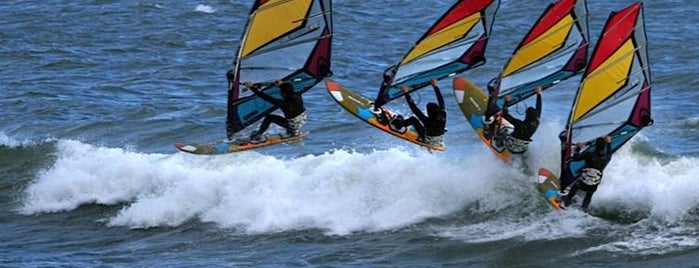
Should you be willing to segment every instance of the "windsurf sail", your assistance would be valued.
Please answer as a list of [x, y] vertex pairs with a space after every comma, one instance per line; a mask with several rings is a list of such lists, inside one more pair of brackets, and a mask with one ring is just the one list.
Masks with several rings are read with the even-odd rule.
[[459, 0], [419, 39], [398, 64], [386, 68], [386, 72], [395, 73], [390, 86], [383, 88], [378, 94], [377, 101], [385, 103], [406, 94], [399, 89], [405, 85], [413, 91], [429, 85], [430, 79], [440, 79], [457, 74], [485, 63], [485, 51], [496, 12], [501, 0]]
[[583, 71], [587, 64], [589, 36], [588, 21], [588, 12], [585, 0], [560, 0], [549, 5], [523, 39], [514, 52], [498, 77], [490, 81], [490, 87], [496, 88], [499, 97], [498, 104], [502, 107], [504, 103], [504, 95], [513, 96], [509, 105], [513, 105], [535, 94], [535, 88], [539, 86], [545, 89], [550, 87]]
[[[245, 30], [240, 42], [237, 55], [233, 62], [233, 68], [228, 74], [229, 83], [226, 128], [228, 137], [250, 125], [277, 108], [253, 94], [241, 84], [246, 81], [259, 82], [268, 82], [280, 79], [291, 83], [297, 92], [305, 92], [330, 74], [331, 41], [333, 33], [331, 0], [255, 0]], [[264, 83], [262, 91], [274, 97], [281, 98], [280, 89], [272, 83]]]
[[[612, 152], [616, 151], [643, 128], [652, 124], [651, 113], [651, 76], [648, 59], [646, 34], [644, 24], [643, 5], [640, 1], [619, 11], [611, 13], [603, 30], [577, 92], [569, 117], [568, 124], [563, 134], [561, 189], [565, 189], [579, 174], [584, 161], [572, 161], [572, 144], [594, 141], [598, 137], [608, 135], [612, 137]], [[594, 150], [589, 145], [585, 150]]]

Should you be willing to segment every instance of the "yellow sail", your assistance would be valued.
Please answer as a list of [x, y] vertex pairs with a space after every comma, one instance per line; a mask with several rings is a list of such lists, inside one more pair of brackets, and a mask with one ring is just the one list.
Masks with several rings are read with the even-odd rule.
[[550, 28], [543, 34], [539, 36], [530, 43], [520, 48], [513, 56], [508, 64], [503, 71], [503, 76], [507, 76], [516, 71], [518, 71], [527, 66], [539, 60], [552, 53], [564, 45], [574, 25], [574, 20], [571, 15], [567, 15], [554, 26]]
[[479, 21], [481, 18], [481, 13], [475, 13], [453, 24], [448, 27], [428, 36], [415, 45], [411, 51], [403, 58], [401, 64], [407, 64], [416, 58], [424, 55], [464, 37], [464, 35], [470, 31]]
[[244, 41], [242, 52], [243, 57], [247, 56], [258, 49], [277, 39], [301, 26], [313, 3], [313, 0], [296, 0], [292, 1], [286, 0], [270, 0], [259, 7], [250, 20], [249, 24], [248, 33]]
[[491, 83], [498, 87], [499, 105], [505, 105], [504, 96], [509, 95], [511, 98], [507, 105], [513, 105], [534, 95], [535, 88], [540, 87], [546, 89], [583, 71], [587, 63], [588, 49], [588, 13], [585, 0], [558, 0], [548, 6], [515, 50], [500, 74]]
[[589, 74], [580, 87], [577, 105], [573, 111], [572, 120], [576, 121], [589, 112], [594, 108], [620, 89], [626, 84], [627, 77], [632, 67], [634, 47], [632, 40], [628, 40], [613, 54], [603, 62], [599, 67]]

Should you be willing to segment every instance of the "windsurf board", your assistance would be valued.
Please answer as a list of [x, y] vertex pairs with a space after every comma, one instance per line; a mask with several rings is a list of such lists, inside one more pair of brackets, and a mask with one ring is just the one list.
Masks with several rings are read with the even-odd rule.
[[379, 109], [381, 111], [375, 111], [372, 102], [365, 97], [348, 89], [333, 81], [327, 79], [326, 86], [328, 91], [333, 98], [346, 110], [363, 121], [383, 131], [395, 136], [431, 150], [444, 151], [447, 147], [423, 142], [419, 140], [419, 136], [412, 126], [401, 129], [396, 129], [392, 127], [390, 123], [397, 115], [397, 114], [383, 107]]
[[467, 120], [481, 140], [491, 149], [496, 156], [505, 162], [508, 162], [511, 153], [503, 146], [499, 147], [494, 146], [493, 139], [486, 137], [484, 133], [483, 115], [484, 115], [487, 108], [487, 103], [488, 97], [484, 90], [483, 90], [470, 81], [462, 77], [456, 77], [453, 81], [453, 90], [459, 107]]
[[563, 210], [565, 209], [562, 205], [561, 195], [559, 194], [560, 190], [560, 183], [559, 178], [555, 175], [549, 170], [545, 168], [540, 168], [538, 174], [537, 189], [541, 192], [548, 203], [552, 206], [558, 210]]
[[302, 138], [309, 134], [309, 132], [302, 132], [294, 136], [287, 136], [280, 134], [275, 134], [267, 135], [266, 140], [259, 142], [253, 142], [248, 138], [241, 138], [230, 141], [231, 140], [224, 140], [205, 143], [187, 143], [181, 142], [174, 145], [178, 150], [183, 152], [200, 155], [212, 155], [225, 154], [237, 152], [264, 147], [280, 143], [293, 142], [300, 143], [302, 142]]

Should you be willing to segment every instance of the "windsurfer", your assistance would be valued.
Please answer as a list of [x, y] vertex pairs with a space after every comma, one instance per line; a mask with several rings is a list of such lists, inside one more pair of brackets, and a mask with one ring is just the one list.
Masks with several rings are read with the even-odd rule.
[[298, 134], [299, 129], [306, 123], [307, 113], [303, 101], [301, 93], [295, 92], [293, 85], [287, 82], [280, 80], [276, 80], [275, 85], [280, 88], [282, 99], [278, 99], [260, 91], [260, 84], [254, 84], [251, 82], [245, 82], [245, 86], [251, 90], [254, 94], [278, 107], [282, 110], [284, 117], [273, 114], [266, 115], [258, 130], [252, 132], [249, 139], [254, 142], [261, 142], [267, 139], [263, 135], [272, 122], [286, 129], [285, 137], [290, 137]]
[[[581, 170], [580, 174], [569, 190], [567, 194], [563, 195], [564, 206], [570, 205], [572, 198], [579, 189], [585, 191], [586, 193], [582, 203], [582, 208], [586, 211], [591, 201], [592, 196], [596, 190], [602, 178], [604, 169], [610, 161], [612, 156], [611, 141], [611, 136], [598, 137], [593, 143], [577, 143], [577, 148], [578, 152], [572, 156], [572, 161], [584, 161], [584, 166]], [[580, 153], [583, 147], [593, 145], [595, 146], [594, 150], [588, 151], [584, 153]]]
[[539, 125], [542, 108], [542, 101], [541, 99], [542, 87], [537, 87], [535, 90], [537, 100], [536, 101], [536, 107], [527, 107], [524, 121], [513, 117], [508, 111], [508, 104], [512, 98], [509, 94], [505, 96], [505, 104], [501, 116], [503, 121], [494, 140], [500, 146], [504, 145], [511, 153], [518, 154], [524, 153], [528, 149], [528, 145], [531, 141], [531, 138], [536, 131]]
[[405, 96], [407, 102], [414, 115], [404, 121], [401, 116], [399, 116], [391, 121], [392, 128], [399, 129], [412, 125], [418, 133], [420, 140], [426, 143], [443, 146], [444, 145], [443, 140], [446, 129], [446, 110], [444, 100], [440, 90], [436, 79], [432, 79], [430, 82], [435, 92], [438, 103], [431, 102], [426, 105], [427, 115], [424, 114], [417, 106], [408, 92], [409, 88], [406, 86], [401, 87], [401, 90], [406, 93]]

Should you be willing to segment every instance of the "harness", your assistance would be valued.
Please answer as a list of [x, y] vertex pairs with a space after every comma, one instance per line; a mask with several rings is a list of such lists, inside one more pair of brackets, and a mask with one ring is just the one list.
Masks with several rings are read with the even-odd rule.
[[508, 121], [504, 118], [500, 117], [498, 119], [498, 132], [497, 130], [498, 135], [507, 136], [511, 135], [514, 131], [514, 125], [513, 125]]
[[530, 142], [529, 140], [520, 140], [522, 139], [515, 138], [510, 135], [509, 135], [505, 141], [505, 145], [508, 150], [512, 153], [516, 154], [523, 153], [528, 149], [528, 146]]
[[496, 151], [501, 152], [506, 145], [507, 147], [508, 140], [511, 134], [514, 130], [514, 126], [512, 125], [505, 119], [501, 117], [497, 119], [498, 123], [495, 127], [497, 129], [497, 133], [491, 138], [491, 145]]
[[430, 145], [444, 146], [444, 135], [434, 136], [429, 136], [425, 135], [425, 143], [432, 144]]
[[306, 122], [307, 118], [307, 113], [305, 110], [304, 112], [293, 118], [289, 119], [287, 119], [287, 121], [289, 129], [296, 130], [300, 129]]
[[484, 115], [482, 118], [482, 123], [487, 126], [491, 125], [495, 120], [495, 116], [485, 117]]
[[587, 185], [592, 186], [598, 185], [601, 181], [602, 176], [602, 172], [600, 170], [593, 168], [583, 168], [581, 171], [581, 179], [583, 183]]

